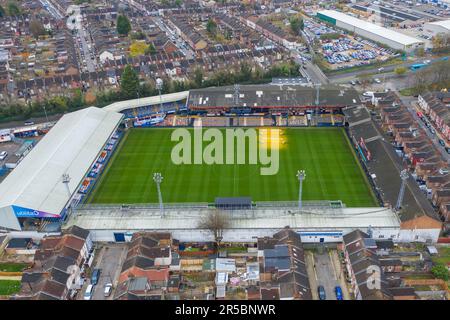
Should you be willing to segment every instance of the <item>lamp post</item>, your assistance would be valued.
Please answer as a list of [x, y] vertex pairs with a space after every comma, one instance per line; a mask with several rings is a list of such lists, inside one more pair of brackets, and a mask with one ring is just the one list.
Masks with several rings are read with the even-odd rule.
[[45, 104], [43, 104], [43, 108], [46, 119], [47, 124], [49, 121], [46, 110]]
[[305, 170], [298, 170], [297, 175], [297, 177], [299, 181], [299, 192], [298, 207], [301, 211], [302, 207], [302, 185], [304, 180], [306, 176], [306, 174]]
[[398, 211], [401, 209], [404, 196], [405, 189], [406, 185], [406, 182], [409, 177], [409, 174], [407, 170], [405, 169], [401, 171], [400, 176], [401, 180], [401, 184], [399, 193], [395, 209]]
[[157, 78], [156, 81], [156, 87], [159, 93], [160, 101], [160, 111], [162, 111], [162, 97], [161, 93], [163, 86], [163, 80], [161, 78]]
[[163, 209], [164, 211], [162, 197], [160, 186], [160, 185], [163, 179], [161, 173], [154, 173], [153, 175], [153, 179], [156, 184], [157, 188], [159, 204], [160, 208], [161, 217], [165, 216], [164, 215]]
[[[64, 173], [62, 176], [62, 183], [65, 184], [68, 195], [69, 200], [68, 201], [70, 202], [71, 196], [70, 188], [69, 187], [69, 183], [71, 179], [69, 175], [70, 174]], [[68, 209], [73, 212], [74, 212], [73, 208], [72, 208], [71, 204], [69, 203]]]

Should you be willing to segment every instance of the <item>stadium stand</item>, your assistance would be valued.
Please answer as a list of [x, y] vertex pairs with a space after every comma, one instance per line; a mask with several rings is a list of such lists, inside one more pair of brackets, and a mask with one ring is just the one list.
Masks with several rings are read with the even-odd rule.
[[298, 116], [289, 116], [288, 121], [288, 125], [291, 126], [306, 126], [308, 125], [308, 121], [306, 115], [304, 116], [300, 116], [296, 115]]
[[[48, 218], [63, 219], [71, 198], [102, 150], [118, 127], [123, 116], [122, 114], [93, 107], [92, 107], [64, 115], [55, 125], [4, 180], [0, 185], [0, 227], [15, 230], [22, 230], [25, 219], [43, 219]], [[67, 174], [70, 178], [67, 184], [62, 183], [62, 174]]]

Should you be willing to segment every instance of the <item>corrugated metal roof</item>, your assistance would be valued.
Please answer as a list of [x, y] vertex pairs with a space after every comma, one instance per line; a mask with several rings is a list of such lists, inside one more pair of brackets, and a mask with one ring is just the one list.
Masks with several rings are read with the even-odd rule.
[[391, 40], [406, 46], [417, 43], [423, 43], [423, 41], [396, 31], [385, 28], [366, 21], [362, 20], [334, 10], [324, 10], [317, 12], [319, 13], [342, 22], [349, 24], [353, 26], [387, 39]]
[[[300, 214], [291, 209], [268, 209], [243, 210], [233, 216], [231, 212], [230, 228], [239, 229], [270, 229], [277, 228], [281, 229], [288, 225], [292, 228], [300, 228], [304, 229], [321, 227], [334, 229], [343, 228], [366, 228], [370, 226], [375, 227], [400, 227], [400, 222], [396, 214], [390, 208], [353, 208], [305, 210]], [[117, 208], [106, 207], [102, 210], [98, 208], [94, 210], [78, 209], [76, 217], [69, 220], [67, 226], [76, 225], [91, 230], [157, 230], [198, 229], [198, 224], [204, 215], [209, 213], [208, 209], [193, 209], [165, 210], [165, 216], [161, 219], [159, 209], [151, 210], [145, 209], [132, 211], [127, 214]]]
[[450, 18], [449, 20], [446, 20], [431, 22], [427, 24], [433, 25], [436, 25], [444, 28], [448, 30], [449, 32], [450, 30]]

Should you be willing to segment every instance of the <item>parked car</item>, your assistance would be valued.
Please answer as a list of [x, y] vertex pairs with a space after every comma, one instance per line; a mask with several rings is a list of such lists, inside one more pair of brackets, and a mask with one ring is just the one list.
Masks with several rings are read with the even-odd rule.
[[0, 160], [3, 160], [7, 157], [8, 153], [6, 151], [2, 151], [0, 154]]
[[325, 290], [323, 286], [318, 286], [318, 291], [319, 299], [322, 300], [326, 300], [326, 297]]
[[94, 269], [91, 276], [91, 284], [96, 285], [98, 282], [100, 275], [100, 269]]
[[375, 78], [374, 81], [375, 83], [380, 84], [381, 82], [381, 80], [377, 78]]
[[439, 139], [439, 144], [444, 147], [446, 146], [445, 143], [445, 141], [441, 139]]
[[93, 295], [93, 291], [94, 285], [90, 284], [87, 287], [83, 297], [84, 300], [91, 300]]
[[109, 297], [112, 291], [112, 283], [107, 283], [106, 285], [105, 283], [104, 291], [104, 295], [105, 297]]
[[26, 126], [34, 125], [34, 122], [32, 121], [27, 121], [23, 124]]
[[336, 286], [335, 288], [335, 292], [337, 300], [343, 300], [343, 296], [341, 287], [340, 286]]
[[434, 135], [436, 132], [434, 128], [430, 127], [430, 132]]

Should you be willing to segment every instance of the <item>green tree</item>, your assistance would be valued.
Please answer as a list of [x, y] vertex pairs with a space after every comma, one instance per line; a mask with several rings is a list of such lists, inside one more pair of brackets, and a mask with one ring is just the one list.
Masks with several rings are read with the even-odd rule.
[[290, 18], [290, 25], [291, 29], [295, 35], [299, 35], [301, 34], [301, 30], [303, 30], [304, 26], [304, 24], [303, 19], [297, 16], [295, 16]]
[[157, 52], [157, 50], [154, 45], [153, 43], [150, 43], [146, 49], [145, 50], [145, 54], [148, 55], [153, 54]]
[[196, 68], [194, 72], [194, 83], [195, 83], [197, 87], [201, 87], [203, 83], [203, 72], [200, 68]]
[[433, 266], [431, 270], [432, 273], [436, 278], [441, 279], [445, 281], [448, 281], [449, 279], [449, 271], [445, 265], [443, 264], [438, 264], [434, 266]]
[[15, 2], [11, 1], [12, 2], [9, 2], [7, 6], [8, 14], [11, 16], [17, 16], [21, 15], [21, 10], [17, 4]]
[[362, 88], [364, 89], [368, 86], [370, 82], [371, 76], [369, 73], [361, 73], [358, 77], [358, 79], [361, 83]]
[[210, 34], [215, 35], [217, 30], [217, 25], [215, 21], [211, 18], [210, 18], [207, 23], [206, 28], [206, 29]]
[[418, 57], [423, 57], [425, 54], [425, 49], [423, 47], [419, 47], [421, 48], [418, 48], [416, 53]]
[[119, 15], [117, 19], [117, 32], [121, 35], [128, 35], [131, 30], [131, 24], [128, 18], [124, 15]]
[[122, 98], [124, 99], [128, 99], [137, 98], [137, 94], [140, 88], [138, 75], [134, 69], [129, 65], [127, 65], [124, 69], [123, 73], [122, 74], [120, 85], [120, 93]]
[[140, 30], [135, 32], [134, 32], [130, 35], [131, 39], [136, 40], [144, 40], [145, 38], [145, 34]]
[[394, 70], [396, 74], [400, 76], [403, 75], [407, 72], [407, 69], [404, 67], [396, 67], [398, 68], [394, 68], [396, 69]]
[[242, 82], [250, 81], [252, 78], [252, 70], [251, 66], [247, 63], [245, 63], [245, 62], [241, 64], [240, 69], [240, 77]]

